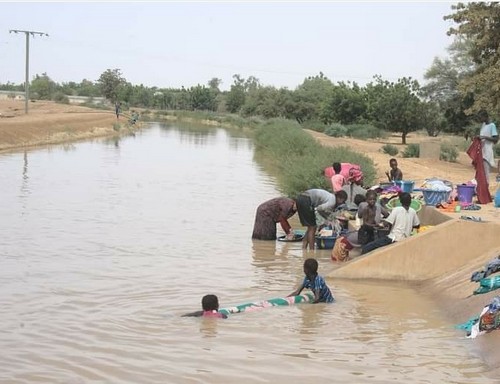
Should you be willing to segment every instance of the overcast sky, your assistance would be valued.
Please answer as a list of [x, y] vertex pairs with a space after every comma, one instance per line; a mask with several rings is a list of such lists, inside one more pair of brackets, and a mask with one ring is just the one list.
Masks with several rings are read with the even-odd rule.
[[223, 80], [222, 89], [228, 89], [233, 81], [232, 76], [237, 73], [244, 77], [255, 76], [262, 84], [293, 89], [307, 77], [322, 72], [334, 82], [350, 80], [365, 85], [376, 73], [389, 80], [410, 76], [420, 81], [435, 56], [445, 56], [452, 39], [445, 34], [452, 23], [443, 20], [443, 16], [452, 13], [451, 2], [232, 2], [184, 2], [32, 3], [0, 3], [0, 83], [23, 83], [25, 75], [25, 35], [8, 34], [10, 29], [38, 31], [48, 33], [49, 37], [30, 38], [30, 77], [45, 72], [56, 82], [95, 80], [107, 69], [119, 68], [126, 80], [134, 84], [163, 87], [187, 87], [206, 83], [214, 76]]

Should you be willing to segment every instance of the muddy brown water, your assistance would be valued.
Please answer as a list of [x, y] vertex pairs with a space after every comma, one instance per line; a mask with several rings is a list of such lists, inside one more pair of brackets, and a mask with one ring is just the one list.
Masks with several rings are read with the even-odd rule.
[[[230, 316], [227, 320], [181, 318], [180, 314], [199, 309], [201, 297], [207, 293], [217, 293], [223, 307], [290, 294], [302, 277], [302, 260], [312, 256], [319, 260], [321, 275], [333, 269], [326, 249], [304, 254], [299, 244], [250, 240], [256, 205], [278, 195], [274, 179], [255, 161], [252, 141], [237, 132], [213, 128], [153, 124], [149, 128], [123, 139], [99, 140], [0, 155], [0, 350], [0, 383], [220, 383], [236, 381], [242, 383], [342, 382], [347, 383], [489, 383], [486, 366], [468, 349], [469, 341], [449, 323], [432, 301], [420, 296], [409, 285], [327, 280], [338, 302], [331, 305], [323, 304], [273, 308]], [[298, 228], [297, 217], [291, 221]]]

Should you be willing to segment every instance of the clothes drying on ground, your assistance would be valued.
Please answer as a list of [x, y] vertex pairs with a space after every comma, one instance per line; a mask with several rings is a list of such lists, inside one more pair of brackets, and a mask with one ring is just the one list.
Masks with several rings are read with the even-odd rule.
[[457, 328], [466, 329], [466, 330], [471, 329], [467, 337], [470, 338], [474, 338], [487, 332], [494, 331], [492, 330], [500, 329], [500, 296], [495, 296], [492, 300], [489, 305], [485, 306], [478, 317], [471, 319], [467, 322], [458, 326]]
[[500, 288], [500, 276], [493, 276], [495, 277], [488, 278], [484, 278], [479, 281], [479, 288], [474, 291], [474, 295], [487, 293], [495, 290]]
[[476, 282], [478, 282], [482, 279], [487, 277], [492, 274], [497, 272], [500, 271], [500, 256], [497, 257], [489, 261], [481, 271], [477, 271], [473, 273], [471, 277], [471, 281]]

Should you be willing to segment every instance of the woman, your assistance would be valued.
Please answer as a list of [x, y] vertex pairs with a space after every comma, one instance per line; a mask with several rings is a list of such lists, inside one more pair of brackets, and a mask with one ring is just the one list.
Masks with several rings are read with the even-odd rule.
[[294, 200], [283, 197], [279, 197], [267, 201], [263, 203], [257, 208], [252, 237], [253, 239], [266, 240], [276, 240], [276, 223], [280, 223], [281, 226], [284, 232], [288, 235], [292, 234], [292, 230], [290, 225], [287, 220], [296, 213], [296, 205]]

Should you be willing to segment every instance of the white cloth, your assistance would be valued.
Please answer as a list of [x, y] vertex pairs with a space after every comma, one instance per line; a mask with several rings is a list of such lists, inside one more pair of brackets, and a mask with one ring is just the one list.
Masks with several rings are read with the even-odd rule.
[[400, 241], [410, 236], [414, 226], [418, 226], [420, 224], [419, 219], [415, 210], [410, 207], [407, 211], [404, 207], [400, 206], [394, 208], [389, 215], [385, 220], [392, 225], [391, 230], [388, 237], [394, 241]]
[[[494, 153], [493, 149], [495, 144], [489, 140], [482, 139], [482, 149], [483, 159], [488, 162], [491, 167], [495, 167]], [[483, 124], [480, 131], [480, 136], [484, 136], [489, 137], [498, 136], [498, 132], [494, 123]]]

